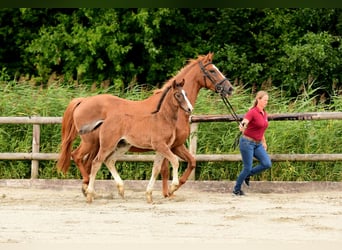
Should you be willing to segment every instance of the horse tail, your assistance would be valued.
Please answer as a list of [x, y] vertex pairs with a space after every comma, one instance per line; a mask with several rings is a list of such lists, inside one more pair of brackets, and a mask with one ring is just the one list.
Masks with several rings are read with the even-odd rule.
[[61, 133], [62, 135], [61, 150], [57, 164], [57, 168], [64, 173], [66, 173], [70, 167], [71, 157], [72, 144], [73, 142], [76, 138], [78, 134], [76, 127], [75, 127], [73, 115], [75, 109], [81, 102], [85, 98], [75, 98], [70, 102], [65, 111], [62, 120], [62, 124]]

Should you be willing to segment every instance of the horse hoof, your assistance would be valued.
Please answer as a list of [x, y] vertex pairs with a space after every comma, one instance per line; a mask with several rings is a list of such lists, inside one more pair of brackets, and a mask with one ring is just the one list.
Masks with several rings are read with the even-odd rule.
[[122, 198], [124, 199], [124, 191], [119, 191], [118, 193], [121, 197]]
[[169, 196], [170, 196], [178, 189], [178, 185], [171, 185], [169, 189]]
[[88, 199], [86, 199], [87, 203], [90, 203], [88, 204], [92, 203], [94, 198], [93, 199], [93, 195], [88, 193], [86, 198]]
[[82, 183], [82, 187], [81, 190], [84, 196], [86, 197], [87, 195], [87, 191], [88, 185], [84, 183], [83, 185]]
[[152, 194], [151, 192], [146, 192], [146, 197], [147, 203], [152, 204], [153, 203]]
[[125, 187], [121, 186], [116, 187], [118, 188], [118, 193], [123, 199], [124, 197], [124, 188]]

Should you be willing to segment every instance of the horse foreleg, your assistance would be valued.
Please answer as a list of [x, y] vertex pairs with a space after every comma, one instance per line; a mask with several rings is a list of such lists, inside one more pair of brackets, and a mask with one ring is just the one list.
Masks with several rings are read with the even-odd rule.
[[178, 188], [184, 184], [187, 180], [193, 170], [195, 169], [196, 165], [196, 160], [194, 156], [188, 151], [184, 144], [181, 145], [172, 149], [173, 152], [178, 156], [184, 160], [188, 162], [186, 170], [184, 172], [180, 178], [180, 180]]
[[169, 160], [165, 158], [164, 159], [161, 164], [161, 168], [160, 172], [162, 179], [162, 190], [164, 198], [169, 196], [168, 184], [169, 176]]
[[[179, 184], [176, 190], [175, 189], [172, 193], [181, 187], [187, 180], [193, 170], [196, 166], [196, 160], [192, 154], [188, 151], [184, 144], [182, 144], [182, 145], [172, 148], [172, 152], [185, 161], [188, 162], [187, 167], [183, 174], [180, 178], [179, 180]], [[168, 189], [169, 167], [169, 161], [165, 158], [162, 164], [161, 170], [162, 180], [162, 185], [163, 193], [164, 197], [169, 197], [170, 193]]]
[[154, 161], [153, 166], [151, 177], [146, 190], [146, 198], [148, 203], [152, 203], [153, 202], [152, 195], [154, 185], [157, 177], [160, 172], [161, 166], [161, 162], [163, 161], [164, 157], [161, 155], [157, 153], [156, 153]]
[[172, 166], [172, 180], [171, 185], [169, 191], [169, 195], [171, 195], [177, 190], [179, 186], [178, 171], [179, 167], [179, 163], [178, 159], [176, 155], [172, 154], [172, 152], [170, 150], [171, 154], [166, 158], [168, 158]]

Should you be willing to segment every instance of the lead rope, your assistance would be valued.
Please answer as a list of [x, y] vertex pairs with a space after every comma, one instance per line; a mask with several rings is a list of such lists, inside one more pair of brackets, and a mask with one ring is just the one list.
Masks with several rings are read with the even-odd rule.
[[[239, 117], [238, 117], [229, 101], [225, 96], [221, 95], [221, 97], [224, 103], [228, 110], [231, 114], [236, 122], [240, 125]], [[235, 151], [236, 148], [239, 144], [239, 139], [241, 135], [242, 132], [240, 130], [235, 138], [232, 146]]]

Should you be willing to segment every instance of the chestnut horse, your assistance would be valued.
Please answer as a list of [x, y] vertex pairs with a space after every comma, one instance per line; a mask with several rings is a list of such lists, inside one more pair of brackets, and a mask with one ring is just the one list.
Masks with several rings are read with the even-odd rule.
[[[175, 79], [171, 86], [164, 86], [163, 93], [160, 103], [154, 112], [150, 114], [142, 114], [139, 109], [130, 111], [129, 113], [118, 113], [113, 106], [108, 112], [107, 118], [103, 120], [94, 121], [90, 124], [86, 124], [79, 129], [80, 133], [88, 133], [98, 128], [99, 132], [100, 145], [98, 153], [93, 161], [90, 176], [89, 184], [86, 193], [88, 202], [92, 202], [94, 195], [94, 184], [96, 175], [102, 164], [103, 161], [109, 169], [117, 183], [122, 181], [116, 170], [112, 160], [116, 161], [117, 156], [127, 152], [131, 146], [144, 149], [156, 151], [156, 159], [161, 159], [166, 158], [171, 162], [173, 170], [173, 178], [171, 187], [177, 187], [179, 183], [178, 176], [178, 170], [179, 164], [177, 156], [173, 154], [170, 148], [175, 140], [176, 129], [176, 125], [178, 117], [178, 109], [184, 111], [188, 114], [191, 114], [193, 108], [183, 89], [184, 80], [178, 84]], [[157, 164], [154, 165], [150, 181], [146, 191], [147, 201], [151, 204], [153, 186], [160, 171], [160, 165], [159, 160], [156, 160]]]
[[[61, 153], [57, 165], [60, 170], [66, 172], [70, 165], [71, 156], [79, 169], [83, 178], [82, 192], [86, 191], [92, 162], [99, 151], [99, 135], [98, 130], [94, 130], [93, 132], [81, 135], [81, 142], [77, 149], [72, 152], [72, 144], [78, 135], [79, 128], [87, 124], [96, 127], [96, 124], [90, 124], [94, 121], [105, 120], [107, 116], [108, 109], [107, 98], [112, 103], [110, 107], [115, 107], [116, 112], [128, 112], [140, 108], [140, 112], [145, 113], [152, 112], [155, 108], [160, 98], [159, 94], [155, 94], [144, 100], [138, 101], [131, 101], [107, 94], [84, 98], [76, 98], [71, 101], [65, 110], [62, 121], [62, 136]], [[191, 103], [194, 107], [199, 92], [201, 88], [206, 88], [218, 93], [223, 96], [232, 95], [233, 88], [230, 82], [219, 70], [212, 62], [214, 54], [209, 52], [206, 56], [200, 56], [196, 59], [190, 60], [188, 64], [180, 70], [178, 74], [165, 83], [168, 84], [175, 79], [185, 79], [185, 83], [183, 87], [186, 92]], [[171, 148], [172, 152], [184, 160], [188, 162], [187, 168], [180, 179], [178, 188], [185, 183], [192, 171], [196, 166], [195, 158], [188, 151], [184, 144], [190, 133], [189, 115], [184, 112], [179, 112], [176, 128], [176, 138]], [[169, 171], [167, 158], [162, 160], [161, 172], [163, 183], [163, 193], [166, 198], [171, 194], [168, 189], [168, 179]], [[128, 151], [135, 152], [144, 152], [149, 150], [139, 148], [132, 146]], [[123, 195], [123, 187], [118, 183], [119, 194]]]

